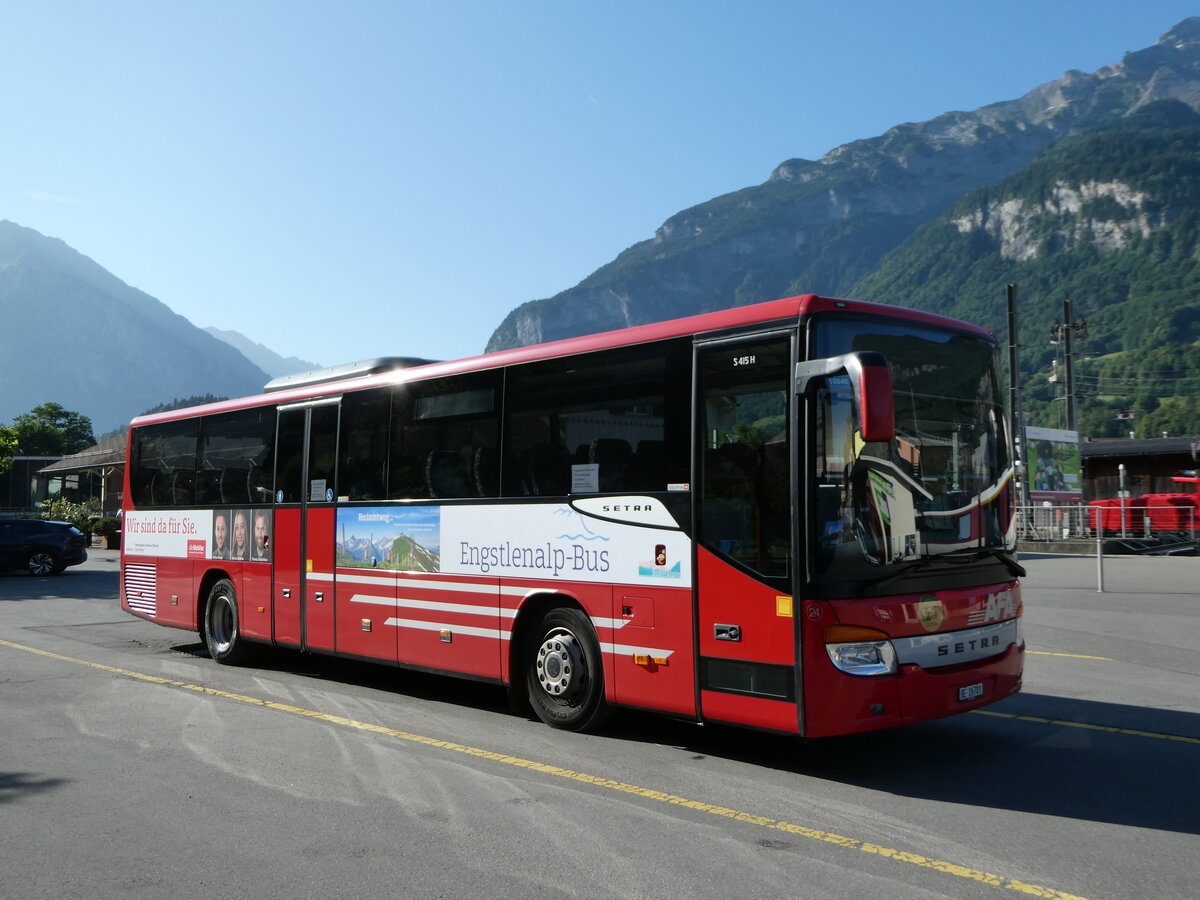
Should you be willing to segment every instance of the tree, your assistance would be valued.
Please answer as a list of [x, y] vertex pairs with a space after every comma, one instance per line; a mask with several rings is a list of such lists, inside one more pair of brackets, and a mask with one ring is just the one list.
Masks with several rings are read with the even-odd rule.
[[54, 402], [45, 402], [27, 413], [13, 417], [12, 429], [16, 434], [20, 453], [29, 456], [65, 456], [85, 449], [95, 444], [90, 417], [71, 411]]
[[12, 457], [16, 454], [18, 443], [17, 434], [13, 429], [0, 425], [0, 476], [10, 468]]

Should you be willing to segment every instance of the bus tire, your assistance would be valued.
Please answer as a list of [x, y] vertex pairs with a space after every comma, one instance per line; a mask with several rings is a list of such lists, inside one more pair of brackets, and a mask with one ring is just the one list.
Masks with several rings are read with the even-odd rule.
[[237, 598], [233, 584], [229, 579], [221, 579], [213, 584], [206, 602], [203, 623], [203, 635], [210, 657], [219, 663], [233, 665], [244, 663], [251, 655], [251, 649], [240, 633]]
[[611, 715], [605, 696], [601, 651], [590, 621], [582, 611], [569, 607], [554, 607], [546, 612], [527, 645], [524, 662], [528, 698], [535, 714], [548, 725], [565, 730], [580, 731], [599, 728]]

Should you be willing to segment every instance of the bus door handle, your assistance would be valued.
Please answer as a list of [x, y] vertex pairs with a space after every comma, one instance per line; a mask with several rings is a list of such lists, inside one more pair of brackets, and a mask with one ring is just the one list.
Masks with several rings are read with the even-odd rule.
[[324, 597], [323, 592], [315, 592], [314, 598], [315, 602], [323, 602]]
[[740, 626], [731, 624], [714, 624], [714, 636], [716, 640], [737, 642], [741, 642], [741, 631]]
[[282, 598], [287, 599], [291, 597], [291, 590], [288, 588], [282, 588]]

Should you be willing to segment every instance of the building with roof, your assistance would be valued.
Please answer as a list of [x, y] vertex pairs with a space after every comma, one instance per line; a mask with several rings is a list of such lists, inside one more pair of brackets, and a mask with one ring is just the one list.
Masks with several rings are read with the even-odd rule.
[[11, 459], [9, 468], [0, 477], [0, 512], [7, 514], [23, 514], [37, 511], [40, 502], [49, 496], [48, 477], [40, 474], [40, 470], [48, 464], [61, 459], [56, 456], [28, 456], [18, 455]]
[[1193, 493], [1196, 486], [1172, 481], [1172, 476], [1200, 468], [1200, 436], [1145, 439], [1084, 439], [1079, 444], [1083, 474], [1084, 500], [1118, 498], [1120, 489], [1120, 465], [1125, 465], [1125, 489], [1135, 495], [1151, 493]]
[[[121, 506], [126, 454], [126, 435], [122, 432], [78, 453], [65, 456], [41, 468], [37, 474], [47, 479], [46, 489], [50, 497], [63, 494], [79, 502], [94, 497], [99, 498], [102, 515], [115, 515]], [[93, 482], [85, 487], [84, 480]]]

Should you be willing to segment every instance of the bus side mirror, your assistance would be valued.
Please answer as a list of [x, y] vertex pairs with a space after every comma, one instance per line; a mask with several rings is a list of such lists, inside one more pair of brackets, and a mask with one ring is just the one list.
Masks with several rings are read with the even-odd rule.
[[871, 442], [885, 442], [893, 439], [895, 432], [894, 400], [890, 370], [882, 354], [871, 351], [857, 351], [840, 356], [796, 363], [796, 393], [806, 395], [812, 381], [844, 371], [849, 378], [860, 419], [859, 427], [863, 441]]

